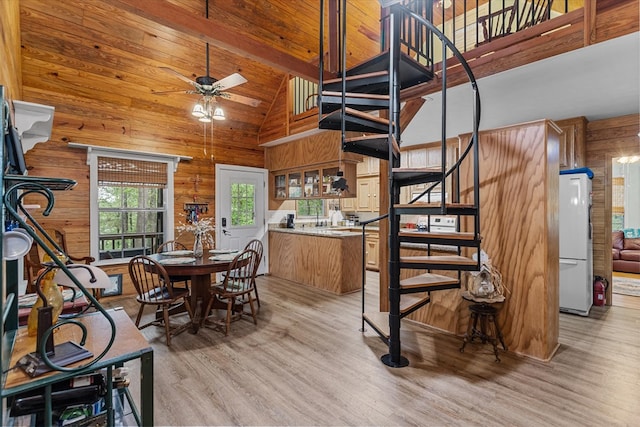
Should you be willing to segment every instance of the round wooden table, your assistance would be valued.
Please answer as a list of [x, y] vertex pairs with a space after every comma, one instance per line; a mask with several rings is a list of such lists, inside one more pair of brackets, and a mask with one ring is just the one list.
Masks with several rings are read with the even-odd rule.
[[211, 274], [223, 272], [227, 271], [232, 259], [229, 255], [214, 254], [223, 258], [222, 260], [209, 259], [214, 256], [213, 251], [205, 250], [202, 258], [196, 258], [194, 262], [172, 263], [168, 260], [176, 260], [175, 256], [166, 255], [161, 253], [149, 255], [149, 257], [161, 263], [170, 277], [187, 276], [191, 277], [191, 305], [194, 312], [194, 316], [191, 323], [191, 333], [197, 333], [200, 325], [200, 320], [206, 314], [202, 312], [209, 302], [211, 295], [209, 291], [212, 283]]

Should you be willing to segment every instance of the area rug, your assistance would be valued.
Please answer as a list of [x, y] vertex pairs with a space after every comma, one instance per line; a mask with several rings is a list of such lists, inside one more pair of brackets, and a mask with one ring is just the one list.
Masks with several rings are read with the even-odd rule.
[[612, 292], [618, 294], [628, 295], [635, 296], [640, 296], [640, 280], [631, 278], [621, 277], [617, 277], [613, 276], [613, 285]]

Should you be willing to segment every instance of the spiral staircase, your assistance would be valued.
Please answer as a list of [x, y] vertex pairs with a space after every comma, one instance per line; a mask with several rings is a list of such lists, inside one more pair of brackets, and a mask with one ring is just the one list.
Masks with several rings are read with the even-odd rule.
[[[408, 366], [408, 359], [401, 354], [400, 331], [401, 319], [430, 303], [432, 292], [460, 288], [463, 271], [480, 270], [480, 228], [478, 154], [477, 133], [480, 120], [480, 100], [476, 82], [470, 68], [458, 50], [431, 22], [431, 2], [413, 0], [391, 5], [382, 22], [383, 45], [380, 54], [341, 73], [338, 79], [325, 80], [321, 70], [318, 90], [319, 128], [342, 131], [342, 150], [389, 161], [388, 176], [389, 200], [388, 213], [380, 217], [389, 219], [389, 273], [389, 312], [365, 312], [363, 299], [363, 320], [389, 345], [389, 353], [382, 356], [382, 362], [391, 367]], [[400, 168], [401, 146], [400, 112], [403, 91], [433, 79], [436, 72], [433, 56], [434, 48], [438, 43], [465, 69], [473, 95], [473, 131], [454, 165], [446, 167], [446, 114], [442, 113], [442, 166], [425, 168]], [[458, 217], [456, 232], [442, 232], [402, 228], [402, 215], [452, 215]], [[466, 161], [473, 177], [473, 192], [465, 191], [465, 203], [461, 203], [460, 171]], [[426, 190], [408, 203], [400, 204], [400, 189], [415, 184], [426, 184]], [[346, 63], [346, 16], [349, 7], [344, 0], [340, 9], [343, 71]], [[411, 243], [424, 249], [424, 256], [401, 256], [400, 250], [402, 243]], [[439, 67], [442, 84], [442, 112], [446, 112], [446, 82], [447, 54]], [[455, 246], [457, 254], [445, 256], [432, 255], [434, 245]], [[451, 189], [451, 196], [430, 204], [431, 193], [446, 188]], [[407, 269], [428, 271], [401, 281], [401, 272]], [[455, 272], [447, 275], [432, 272], [444, 270]], [[324, 56], [321, 33], [320, 58]], [[460, 231], [462, 222], [468, 231]], [[321, 29], [325, 26], [321, 17]]]

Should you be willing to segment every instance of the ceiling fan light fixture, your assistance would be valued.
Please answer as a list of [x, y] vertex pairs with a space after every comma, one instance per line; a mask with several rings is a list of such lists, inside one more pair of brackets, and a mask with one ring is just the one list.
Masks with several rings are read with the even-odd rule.
[[211, 123], [212, 121], [211, 116], [209, 115], [203, 115], [202, 117], [198, 118], [198, 121], [205, 123]]
[[225, 120], [226, 118], [224, 114], [224, 112], [221, 107], [216, 107], [213, 113], [212, 118], [215, 120]]
[[206, 112], [204, 107], [201, 102], [197, 102], [194, 106], [191, 113], [194, 117], [201, 118], [205, 116]]

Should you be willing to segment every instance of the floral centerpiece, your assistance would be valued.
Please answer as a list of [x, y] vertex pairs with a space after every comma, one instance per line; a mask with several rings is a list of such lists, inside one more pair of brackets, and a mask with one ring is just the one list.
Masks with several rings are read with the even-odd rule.
[[178, 237], [187, 232], [193, 233], [194, 237], [194, 256], [199, 257], [203, 257], [203, 245], [206, 244], [209, 248], [213, 248], [215, 245], [213, 234], [212, 234], [215, 230], [215, 226], [212, 224], [213, 220], [212, 218], [206, 218], [186, 224], [181, 223], [176, 228], [179, 233]]

